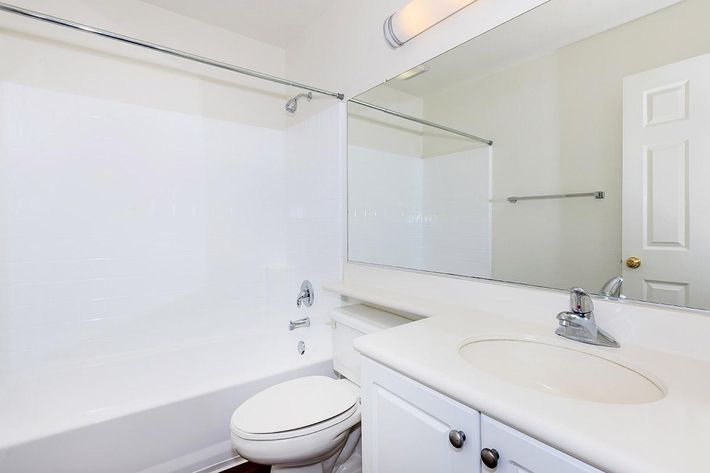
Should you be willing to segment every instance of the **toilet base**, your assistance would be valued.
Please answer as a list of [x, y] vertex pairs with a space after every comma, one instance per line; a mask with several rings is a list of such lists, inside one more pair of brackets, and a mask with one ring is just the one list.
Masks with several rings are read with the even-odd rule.
[[355, 428], [353, 428], [343, 446], [326, 459], [315, 464], [299, 466], [272, 466], [271, 473], [362, 473], [361, 446], [361, 429], [359, 425]]
[[273, 473], [287, 473], [323, 473], [322, 463], [317, 464], [295, 467], [283, 467], [273, 466], [270, 471]]

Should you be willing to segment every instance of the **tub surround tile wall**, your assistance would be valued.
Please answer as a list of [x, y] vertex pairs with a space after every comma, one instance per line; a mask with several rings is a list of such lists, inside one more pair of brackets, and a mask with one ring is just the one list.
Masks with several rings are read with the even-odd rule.
[[346, 243], [345, 230], [345, 162], [346, 104], [333, 102], [330, 107], [290, 125], [286, 133], [286, 152], [285, 175], [287, 224], [286, 243], [286, 259], [294, 269], [288, 288], [284, 288], [287, 300], [283, 310], [295, 317], [302, 316], [306, 309], [294, 312], [296, 292], [292, 289], [294, 280], [298, 287], [303, 279], [312, 281], [316, 294], [316, 302], [314, 307], [308, 310], [318, 323], [325, 322], [330, 309], [342, 305], [339, 298], [322, 290], [323, 282], [342, 275]]
[[271, 285], [276, 268], [287, 266], [284, 214], [286, 132], [112, 102], [12, 84], [3, 83], [3, 141], [5, 149], [5, 199], [10, 205], [3, 223], [8, 265], [6, 275], [10, 371], [25, 373], [53, 363], [140, 350], [171, 339], [209, 337], [221, 332], [261, 327], [287, 317], [272, 310], [290, 308], [290, 294]]
[[438, 272], [461, 274], [490, 275], [491, 271], [490, 161], [491, 149], [482, 148], [422, 158], [354, 145], [348, 145], [348, 235], [349, 241], [348, 256], [350, 260], [396, 267], [423, 269]]
[[399, 154], [353, 145], [348, 145], [348, 256], [352, 261], [373, 262], [393, 266], [413, 266], [420, 267], [422, 263], [422, 161], [418, 157]]
[[[334, 100], [319, 114], [295, 122], [282, 109], [289, 93], [284, 87], [164, 57], [2, 13], [0, 81], [0, 179], [5, 204], [0, 211], [0, 363], [0, 470], [17, 471], [34, 464], [36, 472], [56, 464], [68, 471], [94, 471], [107, 464], [101, 471], [191, 471], [232, 456], [227, 420], [235, 405], [269, 383], [306, 373], [329, 374], [330, 343], [324, 314], [341, 300], [320, 291], [321, 281], [340, 277], [344, 251], [342, 199], [343, 181], [343, 115]], [[133, 0], [116, 9], [115, 2], [19, 0], [20, 5], [278, 75], [284, 74], [284, 51]], [[301, 280], [310, 279], [316, 288], [316, 305], [297, 311], [295, 300]], [[312, 329], [287, 332], [288, 320], [306, 315], [315, 318]], [[156, 438], [165, 430], [172, 433], [157, 449], [135, 432]], [[178, 406], [184, 401], [184, 412], [198, 419], [185, 428]], [[297, 355], [296, 343], [303, 338], [308, 346], [306, 356]], [[134, 456], [111, 446], [117, 438]], [[79, 455], [81, 444], [97, 455]]]
[[[286, 130], [276, 130], [63, 93], [5, 82], [1, 84], [4, 193], [8, 206], [2, 218], [6, 264], [2, 284], [6, 295], [2, 325], [6, 339], [0, 357], [4, 427], [0, 432], [0, 447], [5, 447], [240, 384], [329, 359], [331, 346], [323, 317], [330, 307], [340, 305], [339, 298], [316, 290], [316, 307], [296, 311], [295, 299], [301, 279], [310, 278], [319, 289], [322, 280], [340, 277], [342, 260], [342, 216], [340, 200], [327, 197], [340, 192], [342, 177], [341, 159], [321, 150], [321, 132], [327, 151], [339, 137], [338, 106]], [[308, 314], [314, 317], [314, 329], [288, 333], [287, 320]], [[310, 357], [297, 358], [297, 340], [306, 340]], [[194, 351], [189, 364], [181, 358]], [[254, 356], [262, 362], [244, 364]], [[256, 348], [251, 339], [263, 340]]]
[[422, 160], [423, 171], [422, 212], [425, 217], [423, 224], [423, 259], [421, 268], [425, 270], [455, 274], [477, 275], [488, 278], [491, 274], [491, 236], [492, 228], [490, 194], [492, 148], [484, 147], [451, 153], [429, 156]]

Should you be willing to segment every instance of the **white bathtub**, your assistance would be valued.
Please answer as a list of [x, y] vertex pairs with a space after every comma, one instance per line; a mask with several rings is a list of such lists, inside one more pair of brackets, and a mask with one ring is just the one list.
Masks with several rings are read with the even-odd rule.
[[[257, 331], [186, 346], [175, 346], [107, 362], [54, 370], [29, 379], [4, 380], [0, 388], [0, 471], [4, 473], [80, 473], [131, 473], [190, 473], [234, 457], [230, 444], [229, 419], [233, 410], [245, 399], [267, 386], [295, 377], [316, 374], [333, 375], [329, 329], [323, 322], [306, 329]], [[299, 340], [306, 340], [306, 353], [300, 356], [296, 346]]]

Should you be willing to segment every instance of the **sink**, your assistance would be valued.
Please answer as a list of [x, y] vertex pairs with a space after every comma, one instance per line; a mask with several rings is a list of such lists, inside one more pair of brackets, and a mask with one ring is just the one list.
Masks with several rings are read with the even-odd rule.
[[509, 383], [557, 396], [601, 403], [628, 404], [637, 404], [657, 401], [665, 397], [664, 391], [654, 382], [634, 369], [603, 357], [550, 343], [524, 339], [503, 338], [470, 341], [461, 346], [459, 355], [476, 368]]

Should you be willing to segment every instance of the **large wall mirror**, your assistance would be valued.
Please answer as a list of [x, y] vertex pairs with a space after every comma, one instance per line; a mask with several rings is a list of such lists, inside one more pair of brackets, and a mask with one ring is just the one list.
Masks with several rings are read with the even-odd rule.
[[704, 287], [710, 275], [710, 0], [551, 0], [536, 9], [388, 81], [350, 101], [348, 108], [348, 249], [349, 261], [491, 279], [562, 289], [577, 285], [596, 293], [610, 278], [623, 277], [623, 296], [634, 299], [710, 310], [710, 291]]

